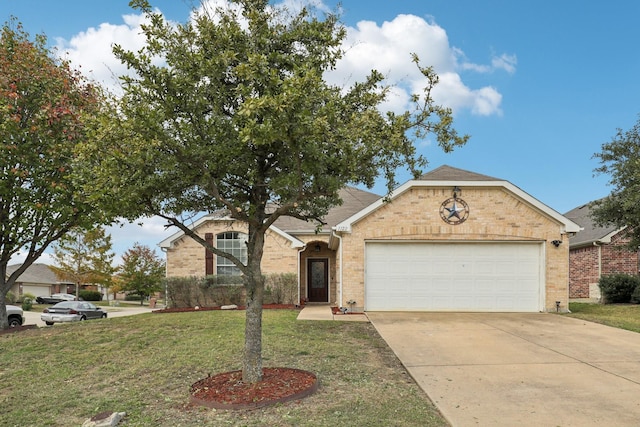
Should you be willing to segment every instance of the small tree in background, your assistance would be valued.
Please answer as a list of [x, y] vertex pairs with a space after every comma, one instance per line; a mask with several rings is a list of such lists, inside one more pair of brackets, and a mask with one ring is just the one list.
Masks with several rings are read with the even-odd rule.
[[104, 229], [100, 227], [89, 230], [74, 229], [61, 238], [53, 247], [54, 251], [53, 257], [56, 264], [51, 268], [60, 280], [76, 283], [76, 297], [78, 297], [80, 285], [85, 284], [99, 284], [107, 288], [112, 285], [112, 276], [115, 270], [112, 264], [115, 255], [112, 251], [112, 245], [111, 236], [105, 233]]
[[119, 281], [120, 279], [122, 291], [133, 293], [141, 296], [141, 306], [145, 298], [162, 289], [161, 285], [165, 274], [165, 265], [163, 260], [157, 256], [156, 252], [145, 245], [135, 243], [133, 247], [125, 252], [122, 257], [123, 263], [120, 269]]

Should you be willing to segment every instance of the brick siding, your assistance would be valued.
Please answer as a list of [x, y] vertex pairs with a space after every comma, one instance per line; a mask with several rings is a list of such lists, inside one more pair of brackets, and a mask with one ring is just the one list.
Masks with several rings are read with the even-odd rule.
[[570, 294], [570, 298], [591, 298], [598, 297], [597, 284], [601, 275], [607, 275], [619, 273], [630, 274], [638, 274], [639, 266], [638, 252], [629, 250], [626, 246], [628, 240], [621, 232], [612, 237], [611, 243], [571, 249], [570, 254]]

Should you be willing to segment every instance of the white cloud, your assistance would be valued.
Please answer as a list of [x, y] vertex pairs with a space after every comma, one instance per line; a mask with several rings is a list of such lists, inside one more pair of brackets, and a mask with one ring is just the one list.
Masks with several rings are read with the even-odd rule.
[[137, 50], [144, 46], [145, 40], [140, 27], [143, 22], [143, 15], [130, 14], [122, 16], [124, 22], [120, 24], [102, 23], [96, 28], [92, 27], [83, 32], [77, 34], [68, 41], [60, 38], [56, 40], [58, 49], [64, 58], [70, 60], [74, 67], [79, 68], [85, 75], [113, 91], [118, 92], [119, 85], [118, 76], [128, 74], [127, 68], [115, 56], [112, 51], [113, 45], [118, 44], [129, 50]]
[[446, 30], [434, 23], [413, 15], [399, 15], [392, 20], [380, 24], [370, 21], [361, 21], [354, 27], [349, 27], [347, 37], [343, 46], [345, 54], [335, 70], [326, 75], [331, 83], [346, 87], [354, 82], [363, 80], [374, 68], [385, 75], [387, 84], [394, 85], [396, 89], [392, 93], [393, 98], [385, 105], [396, 111], [407, 109], [407, 104], [402, 105], [401, 99], [409, 101], [409, 93], [420, 93], [426, 85], [426, 80], [411, 61], [411, 54], [416, 53], [422, 66], [432, 66], [441, 79], [432, 93], [436, 102], [457, 111], [466, 109], [477, 115], [499, 115], [502, 96], [495, 88], [489, 86], [473, 89], [464, 83], [459, 73], [463, 71], [485, 73], [501, 70], [514, 73], [517, 60], [514, 55], [503, 54], [492, 58], [491, 65], [475, 64], [467, 61], [464, 53], [460, 49], [450, 46]]

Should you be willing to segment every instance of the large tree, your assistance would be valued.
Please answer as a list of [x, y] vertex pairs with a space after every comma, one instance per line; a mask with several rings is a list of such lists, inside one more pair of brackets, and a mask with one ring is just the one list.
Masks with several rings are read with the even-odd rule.
[[[100, 93], [66, 62], [56, 59], [48, 49], [45, 36], [36, 36], [33, 41], [14, 18], [2, 27], [0, 37], [0, 329], [7, 329], [6, 295], [21, 274], [42, 255], [49, 245], [74, 227], [85, 226], [96, 222], [100, 212], [89, 202], [89, 194], [76, 184], [74, 173], [76, 159], [75, 150], [79, 142], [87, 140], [86, 117], [95, 117], [100, 105]], [[7, 276], [7, 266], [20, 252], [24, 261], [11, 275]]]
[[101, 226], [88, 230], [74, 228], [53, 245], [54, 252], [53, 257], [55, 264], [51, 267], [59, 279], [76, 283], [76, 297], [79, 297], [79, 287], [83, 284], [100, 284], [108, 289], [111, 285], [114, 271], [113, 262], [115, 255], [112, 249], [111, 237]]
[[135, 243], [133, 247], [125, 252], [122, 257], [123, 263], [120, 268], [119, 280], [121, 284], [121, 290], [139, 295], [141, 298], [140, 304], [142, 305], [145, 297], [148, 297], [154, 293], [160, 291], [162, 280], [165, 274], [165, 265], [163, 260], [148, 246]]
[[595, 202], [592, 211], [593, 218], [598, 225], [615, 225], [621, 228], [625, 227], [625, 233], [630, 238], [629, 247], [635, 250], [640, 246], [640, 118], [631, 129], [626, 131], [619, 129], [611, 141], [602, 145], [602, 151], [593, 156], [600, 160], [600, 165], [594, 172], [609, 175], [612, 188], [610, 195]]
[[[148, 44], [136, 53], [115, 46], [115, 53], [136, 75], [123, 78], [124, 95], [118, 107], [122, 122], [107, 125], [101, 145], [86, 150], [96, 163], [94, 187], [109, 188], [126, 195], [120, 203], [131, 219], [138, 215], [159, 215], [217, 255], [231, 260], [241, 270], [245, 281], [247, 303], [243, 363], [243, 382], [258, 382], [262, 377], [262, 306], [264, 287], [261, 265], [266, 230], [282, 215], [320, 223], [329, 208], [341, 203], [337, 191], [347, 184], [372, 186], [381, 173], [386, 179], [389, 191], [395, 186], [395, 170], [404, 166], [417, 176], [426, 160], [417, 154], [412, 139], [432, 133], [446, 152], [467, 141], [452, 128], [451, 110], [435, 105], [430, 92], [438, 79], [434, 71], [415, 62], [425, 76], [426, 90], [413, 98], [415, 109], [401, 114], [380, 111], [379, 107], [389, 92], [380, 73], [374, 70], [365, 80], [346, 88], [329, 85], [322, 75], [333, 68], [342, 55], [341, 46], [346, 31], [333, 14], [319, 18], [306, 10], [296, 14], [270, 6], [267, 0], [238, 0], [231, 8], [205, 9], [187, 24], [174, 25], [153, 11], [145, 0], [131, 2], [146, 13], [150, 21], [143, 28]], [[247, 263], [211, 246], [189, 227], [190, 218], [182, 213], [209, 212], [225, 208], [234, 219], [248, 224]]]

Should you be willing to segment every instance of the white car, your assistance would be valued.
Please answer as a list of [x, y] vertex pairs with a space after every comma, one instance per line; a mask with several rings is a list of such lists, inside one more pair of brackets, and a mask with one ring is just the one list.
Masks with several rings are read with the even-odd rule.
[[22, 325], [24, 321], [23, 312], [22, 308], [12, 305], [6, 305], [9, 326], [10, 328], [17, 327]]

